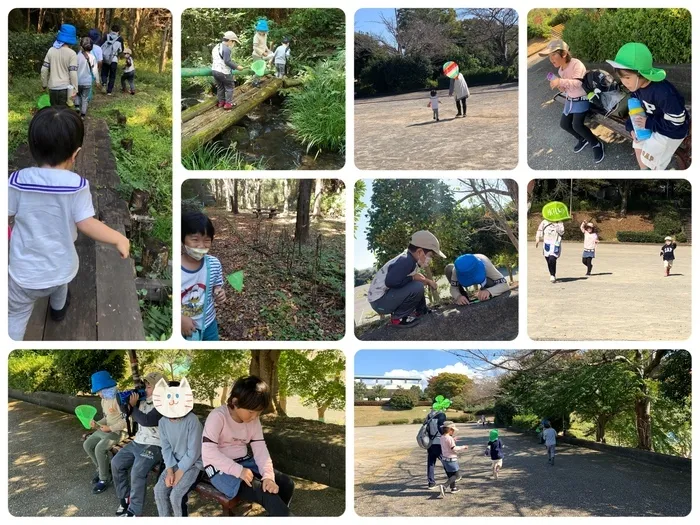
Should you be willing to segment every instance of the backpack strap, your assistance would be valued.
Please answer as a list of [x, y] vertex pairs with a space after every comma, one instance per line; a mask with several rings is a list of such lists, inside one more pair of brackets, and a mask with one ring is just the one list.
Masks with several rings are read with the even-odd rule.
[[206, 324], [207, 312], [209, 304], [209, 298], [210, 294], [213, 294], [213, 290], [210, 287], [210, 269], [209, 258], [205, 254], [204, 261], [206, 271], [205, 292], [203, 309], [202, 320], [202, 327], [201, 329], [203, 334], [206, 328]]

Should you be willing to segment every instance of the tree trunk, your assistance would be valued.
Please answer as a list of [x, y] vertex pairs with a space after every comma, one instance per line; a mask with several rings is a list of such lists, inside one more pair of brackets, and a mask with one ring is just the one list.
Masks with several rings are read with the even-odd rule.
[[142, 271], [139, 273], [143, 276], [151, 274], [154, 275], [161, 275], [168, 266], [169, 256], [169, 250], [166, 244], [154, 238], [147, 239], [143, 248], [141, 260]]
[[325, 422], [325, 413], [328, 407], [327, 405], [322, 405], [324, 406], [318, 406], [317, 408], [318, 420], [322, 422]]
[[250, 374], [257, 377], [266, 382], [270, 390], [272, 403], [264, 413], [282, 414], [283, 412], [279, 404], [279, 398], [278, 391], [279, 387], [278, 376], [278, 366], [281, 353], [281, 350], [253, 350], [250, 366]]
[[650, 413], [651, 407], [651, 401], [647, 394], [645, 396], [638, 398], [635, 402], [636, 424], [638, 436], [638, 443], [637, 448], [644, 450], [653, 451], [653, 448], [651, 432], [651, 417]]
[[42, 8], [39, 8], [38, 20], [37, 27], [37, 33], [41, 33], [43, 27], [46, 14], [46, 10]]
[[513, 272], [513, 267], [511, 264], [507, 264], [506, 266], [509, 276], [509, 281], [512, 285], [514, 283]]
[[319, 178], [315, 180], [314, 203], [313, 216], [316, 218], [320, 217], [321, 213], [321, 199], [323, 188], [323, 180]]
[[283, 179], [283, 192], [284, 196], [283, 209], [283, 214], [286, 215], [288, 214], [289, 203], [290, 189], [290, 184], [288, 180], [289, 179]]
[[97, 8], [95, 10], [95, 18], [94, 27], [99, 31], [101, 31], [101, 9]]
[[605, 443], [605, 436], [606, 426], [609, 419], [605, 416], [600, 415], [596, 422], [596, 442]]
[[279, 397], [279, 406], [285, 415], [286, 415], [287, 407], [287, 398], [286, 394], [280, 394]]
[[170, 29], [170, 25], [166, 25], [163, 31], [161, 46], [159, 66], [159, 73], [163, 73], [167, 61], [168, 51], [170, 39], [169, 40]]
[[31, 9], [27, 9], [27, 20], [26, 31], [29, 32], [31, 28]]
[[148, 16], [148, 14], [151, 9], [135, 9], [134, 18], [134, 22], [132, 27], [131, 44], [134, 49], [140, 49], [140, 42], [142, 37], [142, 33], [141, 28], [144, 21]]
[[135, 388], [140, 388], [143, 384], [139, 372], [138, 364], [138, 360], [136, 350], [127, 350], [127, 354], [129, 358], [131, 368], [132, 376], [133, 383]]
[[310, 203], [312, 188], [312, 179], [301, 179], [299, 183], [299, 195], [297, 203], [297, 210], [295, 232], [295, 241], [301, 243], [307, 242], [309, 238], [310, 214]]
[[239, 214], [238, 199], [238, 179], [234, 179], [234, 190], [233, 195], [232, 210], [234, 215], [235, 215]]
[[111, 31], [112, 22], [114, 13], [114, 9], [112, 8], [107, 8], [109, 9], [105, 9], [105, 32], [107, 32]]
[[261, 203], [262, 184], [262, 180], [257, 178], [256, 183], [256, 197], [255, 204], [256, 208], [262, 208]]
[[620, 213], [621, 217], [626, 217], [630, 190], [631, 186], [629, 180], [622, 179], [618, 187], [621, 195], [621, 200]]

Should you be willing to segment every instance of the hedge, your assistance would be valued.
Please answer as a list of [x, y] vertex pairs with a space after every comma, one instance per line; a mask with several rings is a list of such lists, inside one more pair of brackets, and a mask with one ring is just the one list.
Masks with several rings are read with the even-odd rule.
[[512, 421], [512, 426], [520, 429], [528, 431], [536, 429], [540, 422], [540, 418], [533, 414], [521, 414], [513, 416]]
[[[390, 406], [390, 400], [381, 400], [377, 401], [373, 400], [354, 400], [354, 406]], [[414, 406], [418, 406], [425, 407], [432, 406], [433, 403], [430, 401], [417, 401], [419, 402], [414, 402]]]
[[688, 10], [680, 8], [652, 8], [612, 9], [602, 8], [581, 10], [569, 19], [563, 32], [563, 38], [569, 45], [574, 56], [586, 62], [603, 62], [614, 57], [621, 46], [629, 42], [641, 42], [647, 45], [653, 55], [654, 63], [665, 64], [691, 64], [691, 15]]
[[408, 394], [404, 393], [395, 393], [390, 400], [389, 404], [393, 409], [400, 410], [411, 410], [414, 406], [414, 402], [412, 398]]
[[46, 33], [8, 32], [8, 66], [10, 74], [26, 74], [33, 71], [39, 74], [43, 60], [55, 40], [55, 33]]
[[393, 420], [392, 423], [393, 425], [408, 424], [410, 420], [406, 419], [396, 419], [398, 420]]
[[[616, 235], [618, 241], [622, 242], [645, 243], [663, 244], [664, 242], [665, 234], [657, 232], [618, 231]], [[687, 237], [685, 233], [678, 233], [676, 236], [676, 242], [683, 243], [687, 242]]]

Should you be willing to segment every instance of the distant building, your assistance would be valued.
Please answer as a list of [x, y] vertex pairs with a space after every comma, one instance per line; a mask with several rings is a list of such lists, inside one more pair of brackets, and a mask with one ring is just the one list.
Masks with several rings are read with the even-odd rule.
[[369, 390], [376, 385], [382, 385], [386, 390], [388, 395], [386, 397], [391, 397], [394, 391], [401, 389], [408, 390], [413, 386], [418, 386], [423, 392], [423, 388], [421, 385], [422, 378], [413, 376], [399, 377], [375, 376], [368, 376], [363, 375], [354, 377], [354, 382], [357, 383], [363, 382]]

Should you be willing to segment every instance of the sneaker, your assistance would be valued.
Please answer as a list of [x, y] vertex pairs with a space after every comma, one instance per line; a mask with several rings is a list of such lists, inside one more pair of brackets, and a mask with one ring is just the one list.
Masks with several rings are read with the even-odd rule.
[[437, 497], [440, 499], [444, 498], [445, 496], [445, 490], [443, 485], [439, 485], [440, 493]]
[[104, 492], [107, 488], [110, 482], [106, 482], [101, 480], [99, 482], [94, 485], [92, 490], [93, 494], [99, 494]]
[[435, 490], [439, 488], [439, 485], [435, 484], [428, 484], [428, 490]]
[[418, 324], [420, 320], [419, 318], [412, 316], [406, 316], [400, 319], [391, 319], [391, 325], [395, 327], [402, 328], [406, 328], [414, 326]]
[[97, 471], [92, 479], [92, 485], [94, 485], [98, 483], [100, 481], [99, 474]]
[[453, 493], [453, 494], [458, 492], [461, 490], [457, 487], [453, 487], [455, 488], [451, 488], [451, 493]]
[[455, 118], [457, 118], [462, 117], [462, 113], [460, 112], [456, 114]]
[[462, 480], [463, 478], [464, 477], [460, 475], [455, 481], [455, 483], [456, 483]]
[[130, 93], [131, 95], [135, 95], [137, 93], [135, 91], [131, 91]]
[[128, 511], [121, 515], [120, 516], [120, 517], [124, 517], [126, 518], [131, 517], [135, 517], [135, 515], [132, 511], [128, 510]]
[[119, 506], [116, 511], [114, 515], [121, 516], [127, 513], [128, 509], [128, 501], [125, 499], [121, 499]]
[[[65, 303], [63, 308], [59, 310], [56, 310], [50, 307], [50, 315], [51, 319], [55, 322], [59, 322], [63, 321], [66, 315], [67, 310], [70, 305], [70, 300], [71, 296], [70, 294], [70, 290], [68, 290]], [[98, 479], [99, 482], [99, 478]]]
[[581, 151], [590, 144], [589, 143], [588, 141], [584, 139], [580, 139], [576, 145], [575, 144], [574, 151], [575, 153], [579, 153]]
[[233, 105], [229, 103], [225, 103], [223, 107], [223, 109], [227, 111], [232, 109]]
[[593, 147], [593, 151], [595, 164], [598, 164], [603, 161], [605, 156], [604, 151], [604, 146], [602, 141], [599, 141], [597, 145]]
[[441, 120], [438, 118], [435, 120], [438, 122]]
[[555, 283], [556, 281], [556, 277], [551, 275], [550, 274], [550, 279], [549, 279], [551, 283]]

